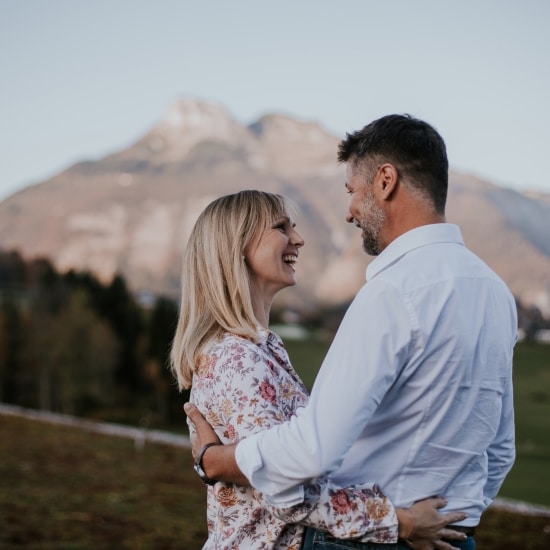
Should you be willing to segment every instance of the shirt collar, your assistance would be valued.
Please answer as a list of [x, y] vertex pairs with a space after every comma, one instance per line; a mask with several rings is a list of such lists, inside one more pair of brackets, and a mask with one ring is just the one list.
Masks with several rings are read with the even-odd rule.
[[459, 228], [456, 224], [440, 223], [435, 224], [425, 225], [413, 229], [400, 236], [393, 241], [367, 266], [366, 275], [367, 280], [370, 280], [382, 271], [400, 259], [406, 254], [414, 249], [431, 244], [440, 243], [455, 243], [464, 246], [463, 239]]
[[274, 342], [278, 344], [279, 336], [268, 328], [267, 329], [258, 324], [256, 325], [258, 332], [258, 344], [266, 344], [268, 345]]

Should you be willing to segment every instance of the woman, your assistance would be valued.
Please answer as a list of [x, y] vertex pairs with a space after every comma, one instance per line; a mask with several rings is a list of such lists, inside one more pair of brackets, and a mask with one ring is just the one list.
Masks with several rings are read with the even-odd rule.
[[[243, 191], [214, 200], [197, 219], [184, 255], [181, 310], [171, 356], [172, 368], [181, 389], [192, 386], [191, 398], [214, 428], [222, 442], [229, 443], [288, 419], [307, 402], [307, 391], [293, 368], [280, 337], [267, 329], [273, 297], [282, 289], [296, 284], [295, 265], [304, 242], [296, 230], [284, 199], [280, 196], [258, 191]], [[378, 542], [395, 541], [400, 515], [399, 534], [405, 537], [420, 526], [411, 524], [411, 517], [417, 519], [421, 504], [411, 512], [395, 510], [391, 503], [377, 486], [367, 485], [346, 488], [334, 487], [328, 479], [319, 479], [304, 489], [304, 502], [287, 510], [272, 507], [254, 488], [217, 482], [209, 487], [207, 502], [208, 538], [204, 549], [300, 549], [305, 524], [326, 530], [336, 537]], [[436, 522], [440, 527], [442, 516], [431, 509], [428, 530], [433, 536]]]

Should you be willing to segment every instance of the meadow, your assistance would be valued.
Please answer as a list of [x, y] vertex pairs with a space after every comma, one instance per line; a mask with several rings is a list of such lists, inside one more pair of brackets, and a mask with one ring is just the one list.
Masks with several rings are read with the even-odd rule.
[[[49, 550], [172, 549], [193, 550], [201, 548], [206, 536], [205, 507], [205, 487], [192, 471], [190, 451], [166, 445], [147, 443], [142, 449], [131, 440], [91, 433], [70, 427], [57, 426], [7, 416], [0, 419], [0, 549], [27, 548]], [[550, 346], [520, 344], [516, 352], [515, 383], [518, 453], [517, 461], [499, 496], [550, 506], [550, 490], [548, 483], [550, 408]], [[525, 515], [491, 508], [484, 516], [476, 537], [479, 550], [513, 549], [540, 550], [550, 547], [550, 517]], [[312, 382], [327, 343], [288, 341], [289, 353], [309, 386]]]

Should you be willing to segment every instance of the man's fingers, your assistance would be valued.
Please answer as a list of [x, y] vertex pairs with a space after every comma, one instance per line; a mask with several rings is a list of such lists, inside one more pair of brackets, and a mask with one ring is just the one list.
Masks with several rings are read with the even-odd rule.
[[184, 410], [195, 429], [195, 441], [193, 441], [193, 445], [194, 451], [196, 445], [200, 448], [204, 445], [211, 442], [220, 443], [220, 441], [217, 435], [210, 425], [194, 404], [188, 402], [184, 404]]
[[184, 410], [186, 414], [194, 426], [197, 427], [197, 424], [200, 424], [201, 421], [206, 423], [206, 421], [200, 412], [194, 404], [187, 402], [184, 405]]

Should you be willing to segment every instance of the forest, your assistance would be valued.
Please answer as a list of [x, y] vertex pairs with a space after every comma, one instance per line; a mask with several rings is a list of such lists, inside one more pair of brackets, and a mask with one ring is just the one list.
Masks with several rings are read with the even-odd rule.
[[184, 424], [181, 406], [187, 397], [178, 392], [168, 366], [169, 351], [177, 320], [178, 307], [174, 300], [157, 296], [149, 305], [140, 304], [119, 275], [106, 285], [89, 273], [58, 273], [47, 259], [24, 260], [17, 252], [0, 252], [0, 402], [98, 419], [151, 427], [165, 427], [173, 423]]

